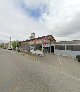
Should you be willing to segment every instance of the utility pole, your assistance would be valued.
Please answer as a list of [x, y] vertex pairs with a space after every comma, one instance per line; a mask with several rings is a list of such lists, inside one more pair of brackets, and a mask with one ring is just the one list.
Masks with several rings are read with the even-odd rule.
[[10, 49], [11, 47], [11, 36], [10, 38]]
[[43, 51], [43, 42], [42, 45], [42, 57], [44, 52]]

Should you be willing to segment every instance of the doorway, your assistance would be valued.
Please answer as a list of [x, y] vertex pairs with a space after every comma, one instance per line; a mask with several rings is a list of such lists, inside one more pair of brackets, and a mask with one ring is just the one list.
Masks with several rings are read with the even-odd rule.
[[51, 53], [54, 53], [54, 46], [51, 46]]

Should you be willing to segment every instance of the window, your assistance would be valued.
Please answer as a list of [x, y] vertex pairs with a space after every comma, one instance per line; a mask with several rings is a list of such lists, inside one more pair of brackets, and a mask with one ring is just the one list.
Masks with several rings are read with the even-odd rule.
[[67, 45], [66, 48], [66, 50], [76, 51], [80, 51], [80, 45]]
[[61, 50], [65, 50], [65, 45], [55, 45], [55, 49]]

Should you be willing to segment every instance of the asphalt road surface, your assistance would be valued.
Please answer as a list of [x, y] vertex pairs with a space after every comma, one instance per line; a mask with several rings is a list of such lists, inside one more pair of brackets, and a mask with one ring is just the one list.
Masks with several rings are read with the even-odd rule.
[[27, 55], [21, 55], [21, 53], [19, 53], [12, 51], [4, 50], [0, 49], [0, 92], [80, 92], [80, 63], [75, 60], [71, 58], [59, 56], [52, 55], [48, 55], [40, 58], [36, 57], [36, 62], [35, 59], [34, 60], [33, 56]]

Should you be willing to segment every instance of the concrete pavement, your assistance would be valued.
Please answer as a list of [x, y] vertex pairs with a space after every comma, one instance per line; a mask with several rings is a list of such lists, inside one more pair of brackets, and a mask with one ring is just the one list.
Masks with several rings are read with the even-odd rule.
[[54, 55], [47, 55], [42, 58], [37, 58], [36, 56], [37, 61], [34, 61], [32, 56], [26, 55], [24, 56], [19, 53], [13, 52], [15, 51], [10, 51], [1, 49], [0, 52], [0, 92], [80, 92], [80, 63], [70, 58], [59, 56], [61, 57], [58, 57]]

